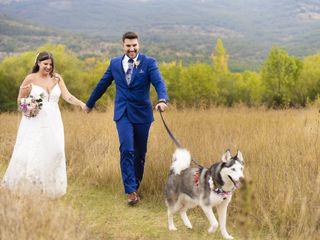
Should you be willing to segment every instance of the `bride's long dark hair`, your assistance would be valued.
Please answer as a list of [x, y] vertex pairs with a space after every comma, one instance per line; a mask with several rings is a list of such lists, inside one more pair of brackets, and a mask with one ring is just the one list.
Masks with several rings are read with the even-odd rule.
[[52, 68], [50, 73], [51, 77], [54, 75], [54, 62], [53, 55], [49, 52], [44, 51], [39, 53], [38, 53], [37, 57], [36, 57], [34, 65], [32, 69], [32, 73], [35, 73], [39, 71], [39, 67], [38, 62], [40, 62], [46, 60], [51, 59], [52, 63]]

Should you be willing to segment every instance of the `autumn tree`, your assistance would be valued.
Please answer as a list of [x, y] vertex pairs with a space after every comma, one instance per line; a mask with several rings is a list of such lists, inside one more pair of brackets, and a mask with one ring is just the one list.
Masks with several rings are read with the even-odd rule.
[[295, 57], [289, 55], [285, 50], [278, 47], [273, 47], [270, 52], [266, 60], [263, 65], [261, 72], [261, 78], [265, 89], [264, 98], [264, 102], [270, 107], [281, 107], [292, 106], [296, 104], [295, 100], [296, 88], [298, 84], [299, 78], [302, 68], [302, 62]]
[[219, 38], [218, 37], [214, 51], [212, 55], [212, 60], [214, 71], [218, 74], [223, 74], [228, 72], [229, 71], [228, 66], [229, 55], [227, 53], [226, 49], [224, 48], [223, 41]]
[[299, 93], [298, 96], [299, 96], [302, 103], [312, 102], [316, 100], [320, 97], [320, 54], [315, 55], [306, 57], [303, 61], [303, 69], [301, 73], [298, 89], [299, 89]]

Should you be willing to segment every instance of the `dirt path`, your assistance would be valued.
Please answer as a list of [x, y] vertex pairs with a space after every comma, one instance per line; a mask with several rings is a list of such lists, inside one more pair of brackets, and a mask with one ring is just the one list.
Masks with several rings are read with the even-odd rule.
[[155, 205], [146, 197], [142, 199], [138, 206], [133, 207], [127, 206], [125, 196], [121, 193], [112, 193], [110, 190], [101, 188], [76, 185], [69, 186], [69, 192], [65, 199], [72, 204], [84, 214], [86, 220], [96, 239], [179, 239], [183, 240], [190, 239], [221, 239], [219, 232], [209, 235], [206, 231], [208, 223], [204, 216], [197, 211], [190, 214], [190, 220], [193, 224], [194, 230], [189, 230], [184, 227], [178, 215], [174, 218], [178, 231], [174, 232], [168, 232], [167, 227], [166, 208], [164, 204], [160, 205]]

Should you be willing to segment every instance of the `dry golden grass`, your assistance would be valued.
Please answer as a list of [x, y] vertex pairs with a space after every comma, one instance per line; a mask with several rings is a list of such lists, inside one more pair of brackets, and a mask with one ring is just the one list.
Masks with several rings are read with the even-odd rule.
[[17, 239], [23, 240], [24, 239], [69, 239], [73, 240], [84, 239], [90, 239], [89, 232], [83, 221], [83, 217], [76, 211], [70, 207], [56, 201], [51, 201], [40, 196], [18, 196], [9, 192], [4, 189], [0, 189], [0, 202], [1, 206], [0, 211], [0, 239], [12, 240]]
[[[320, 152], [320, 115], [316, 109], [292, 110], [277, 111], [260, 109], [240, 108], [220, 108], [205, 110], [188, 109], [181, 111], [171, 108], [164, 115], [168, 125], [180, 141], [202, 165], [209, 167], [213, 163], [219, 160], [223, 152], [228, 148], [234, 153], [240, 148], [244, 156], [246, 164], [245, 172], [246, 180], [241, 189], [236, 192], [230, 206], [228, 224], [229, 228], [236, 230], [243, 239], [259, 237], [270, 239], [317, 239], [320, 233], [320, 170], [319, 166]], [[115, 125], [112, 120], [113, 112], [111, 110], [105, 113], [98, 113], [94, 112], [88, 115], [78, 112], [63, 111], [63, 116], [65, 131], [69, 180], [70, 184], [82, 183], [98, 186], [103, 186], [118, 194], [122, 192], [122, 186], [119, 165], [118, 140]], [[156, 205], [163, 205], [163, 190], [175, 146], [165, 131], [158, 113], [154, 113], [156, 120], [151, 127], [146, 164], [145, 176], [141, 188], [142, 195], [148, 196], [147, 200]], [[0, 114], [0, 165], [6, 165], [12, 151], [19, 120], [19, 114]], [[195, 211], [203, 219], [203, 215]]]

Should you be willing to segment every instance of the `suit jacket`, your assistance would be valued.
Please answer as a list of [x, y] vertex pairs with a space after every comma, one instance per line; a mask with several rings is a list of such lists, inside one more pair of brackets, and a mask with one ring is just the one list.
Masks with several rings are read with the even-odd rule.
[[89, 108], [93, 108], [96, 102], [105, 92], [114, 79], [116, 86], [116, 91], [114, 113], [114, 121], [118, 121], [126, 111], [130, 122], [135, 123], [151, 123], [154, 119], [152, 105], [150, 99], [150, 82], [154, 86], [158, 96], [158, 99], [163, 99], [168, 100], [168, 96], [165, 84], [160, 73], [155, 59], [139, 53], [138, 59], [139, 65], [134, 67], [130, 84], [128, 85], [126, 81], [125, 74], [122, 63], [123, 56], [117, 57], [112, 59], [108, 68], [97, 85], [86, 104]]

